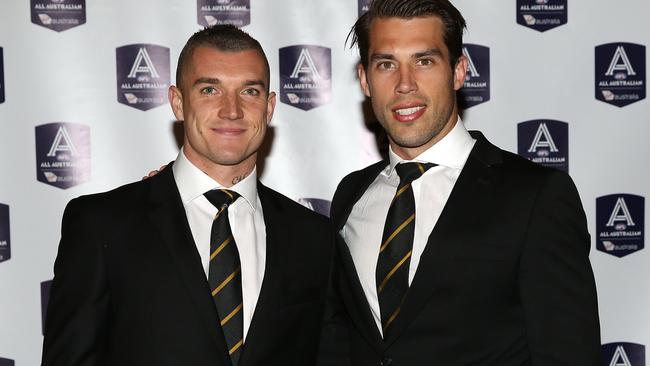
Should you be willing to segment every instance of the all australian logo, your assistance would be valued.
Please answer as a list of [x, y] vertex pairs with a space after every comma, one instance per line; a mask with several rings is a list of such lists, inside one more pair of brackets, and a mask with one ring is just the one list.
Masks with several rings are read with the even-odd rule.
[[85, 0], [31, 0], [31, 20], [33, 24], [39, 25], [55, 31], [60, 32], [86, 23], [86, 7]]
[[468, 64], [466, 78], [462, 88], [458, 91], [458, 101], [460, 108], [465, 109], [486, 102], [490, 100], [490, 51], [488, 47], [474, 44], [463, 44], [462, 54], [467, 58]]
[[117, 82], [117, 99], [119, 103], [144, 111], [167, 103], [167, 90], [170, 84], [170, 52], [168, 47], [150, 44], [132, 44], [116, 48]]
[[596, 223], [597, 241], [596, 245], [598, 250], [615, 256], [620, 258], [640, 250], [644, 248], [644, 216], [645, 202], [644, 197], [630, 194], [613, 194], [597, 198], [596, 203], [596, 213], [597, 219]]
[[567, 0], [517, 0], [517, 23], [526, 27], [542, 32], [549, 30], [567, 23], [568, 17]]
[[4, 204], [0, 204], [0, 262], [3, 262], [11, 258], [10, 233], [9, 208], [9, 206]]
[[360, 16], [367, 12], [369, 10], [370, 2], [371, 4], [372, 0], [358, 0], [358, 16]]
[[536, 163], [568, 172], [569, 151], [568, 148], [568, 123], [554, 120], [547, 120], [533, 120], [519, 123], [517, 128], [518, 142], [518, 154]]
[[40, 125], [35, 128], [36, 142], [36, 168], [37, 180], [46, 184], [65, 189], [87, 182], [90, 178], [91, 165], [90, 128], [81, 124], [59, 122]]
[[602, 344], [602, 366], [646, 366], [645, 346], [641, 344], [622, 342], [618, 342], [614, 343]]
[[251, 7], [250, 0], [197, 0], [197, 20], [200, 25], [209, 26], [220, 24], [231, 24], [240, 27], [250, 24]]
[[646, 98], [646, 46], [630, 43], [610, 43], [597, 46], [595, 50], [595, 97], [599, 100], [619, 107], [623, 107]]
[[329, 217], [330, 208], [331, 206], [331, 202], [327, 200], [315, 198], [299, 198], [298, 201], [300, 203], [304, 206], [316, 212], [325, 216]]
[[330, 102], [331, 98], [331, 50], [326, 47], [311, 45], [294, 45], [279, 49], [280, 67], [280, 82], [281, 102], [306, 111]]
[[0, 46], [0, 103], [3, 103], [5, 100], [5, 93], [4, 74], [4, 69], [3, 54], [3, 50]]
[[42, 328], [44, 331], [47, 312], [47, 310], [50, 296], [50, 292], [52, 284], [52, 280], [42, 282], [40, 285], [41, 301]]

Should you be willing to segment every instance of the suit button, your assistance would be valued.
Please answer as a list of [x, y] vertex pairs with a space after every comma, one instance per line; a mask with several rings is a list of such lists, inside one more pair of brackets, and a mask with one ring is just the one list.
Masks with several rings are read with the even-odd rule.
[[392, 359], [388, 357], [384, 357], [379, 363], [379, 366], [388, 366], [392, 365]]

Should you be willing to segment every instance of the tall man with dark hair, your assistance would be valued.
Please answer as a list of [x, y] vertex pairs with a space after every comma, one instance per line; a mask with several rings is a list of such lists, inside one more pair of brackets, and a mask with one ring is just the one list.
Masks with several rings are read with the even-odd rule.
[[539, 166], [490, 144], [480, 132], [467, 132], [459, 118], [455, 96], [465, 80], [467, 62], [461, 51], [465, 22], [459, 11], [447, 0], [375, 0], [353, 28], [353, 43], [358, 44], [361, 61], [358, 70], [361, 85], [389, 139], [389, 158], [345, 177], [335, 193], [330, 214], [342, 239], [338, 245], [342, 267], [335, 282], [349, 323], [350, 359], [352, 366], [389, 365], [599, 365], [600, 340], [595, 284], [588, 257], [590, 243], [585, 216], [575, 186], [567, 174]]
[[169, 98], [175, 116], [184, 122], [184, 144], [175, 162], [152, 178], [105, 193], [81, 197], [70, 202], [64, 213], [62, 232], [45, 328], [43, 366], [134, 365], [250, 366], [283, 365], [304, 366], [314, 364], [320, 332], [333, 238], [327, 220], [261, 184], [256, 178], [256, 157], [275, 106], [275, 93], [269, 93], [269, 65], [258, 42], [234, 26], [214, 26], [192, 35], [180, 55], [177, 72], [177, 86], [170, 87]]

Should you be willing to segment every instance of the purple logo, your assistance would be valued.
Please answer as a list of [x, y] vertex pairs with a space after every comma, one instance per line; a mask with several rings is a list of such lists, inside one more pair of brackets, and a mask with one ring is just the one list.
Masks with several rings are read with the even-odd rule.
[[595, 47], [595, 95], [596, 99], [619, 107], [623, 107], [646, 98], [646, 49], [643, 45], [628, 43], [609, 43]]
[[205, 26], [211, 26], [219, 24], [231, 24], [240, 27], [250, 24], [250, 15], [251, 11], [250, 0], [197, 0], [197, 20], [200, 25]]
[[90, 128], [85, 125], [61, 122], [40, 125], [35, 128], [36, 142], [36, 172], [38, 181], [60, 188], [65, 189], [87, 182], [90, 178], [91, 161], [90, 156]]
[[31, 19], [32, 23], [59, 32], [60, 32], [86, 23], [86, 9], [85, 0], [31, 0]]
[[15, 364], [13, 360], [4, 358], [0, 358], [0, 366], [14, 366]]
[[52, 280], [47, 281], [43, 282], [40, 284], [41, 290], [41, 297], [42, 319], [42, 330], [44, 334], [45, 323], [47, 314], [47, 310], [50, 296], [50, 292], [52, 284]]
[[552, 120], [533, 120], [529, 121], [518, 123], [518, 154], [538, 164], [568, 172], [568, 158], [569, 154], [568, 145], [568, 124], [564, 122]]
[[308, 45], [294, 45], [279, 49], [280, 67], [280, 88], [281, 102], [306, 111], [319, 106], [329, 103], [331, 98], [331, 50], [327, 47]]
[[373, 0], [358, 0], [358, 14], [359, 18], [361, 16], [369, 10], [369, 7], [372, 1]]
[[170, 84], [170, 50], [166, 47], [150, 44], [132, 44], [116, 48], [117, 80], [117, 99], [119, 103], [144, 111], [167, 103], [167, 90]]
[[330, 201], [316, 198], [298, 198], [298, 202], [304, 206], [316, 212], [325, 216], [329, 217], [331, 203]]
[[471, 44], [464, 44], [462, 52], [467, 59], [468, 63], [467, 71], [465, 81], [463, 86], [458, 93], [458, 102], [461, 109], [466, 109], [479, 104], [486, 102], [490, 100], [490, 57], [489, 48], [484, 46]]
[[11, 259], [10, 234], [9, 208], [8, 205], [0, 204], [0, 262], [1, 262]]
[[630, 194], [611, 194], [613, 195], [603, 196], [596, 199], [596, 215], [597, 249], [605, 253], [613, 255], [620, 258], [640, 250], [644, 248], [644, 197]]
[[614, 343], [603, 344], [601, 348], [602, 354], [602, 366], [645, 366], [645, 347], [641, 344], [622, 342]]
[[567, 23], [568, 16], [567, 7], [567, 0], [517, 0], [517, 23], [535, 30], [542, 32], [549, 30]]
[[0, 103], [3, 103], [5, 100], [5, 94], [4, 77], [3, 56], [3, 50], [0, 46]]

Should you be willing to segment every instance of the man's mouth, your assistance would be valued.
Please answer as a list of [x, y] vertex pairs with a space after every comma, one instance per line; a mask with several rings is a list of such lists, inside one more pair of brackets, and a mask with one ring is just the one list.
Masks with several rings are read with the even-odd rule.
[[395, 119], [401, 122], [409, 122], [414, 120], [420, 117], [424, 112], [427, 106], [423, 105], [414, 106], [401, 108], [392, 109]]
[[211, 130], [223, 136], [230, 136], [235, 137], [233, 136], [238, 136], [245, 132], [245, 129], [232, 127], [219, 127], [217, 128], [211, 128]]

